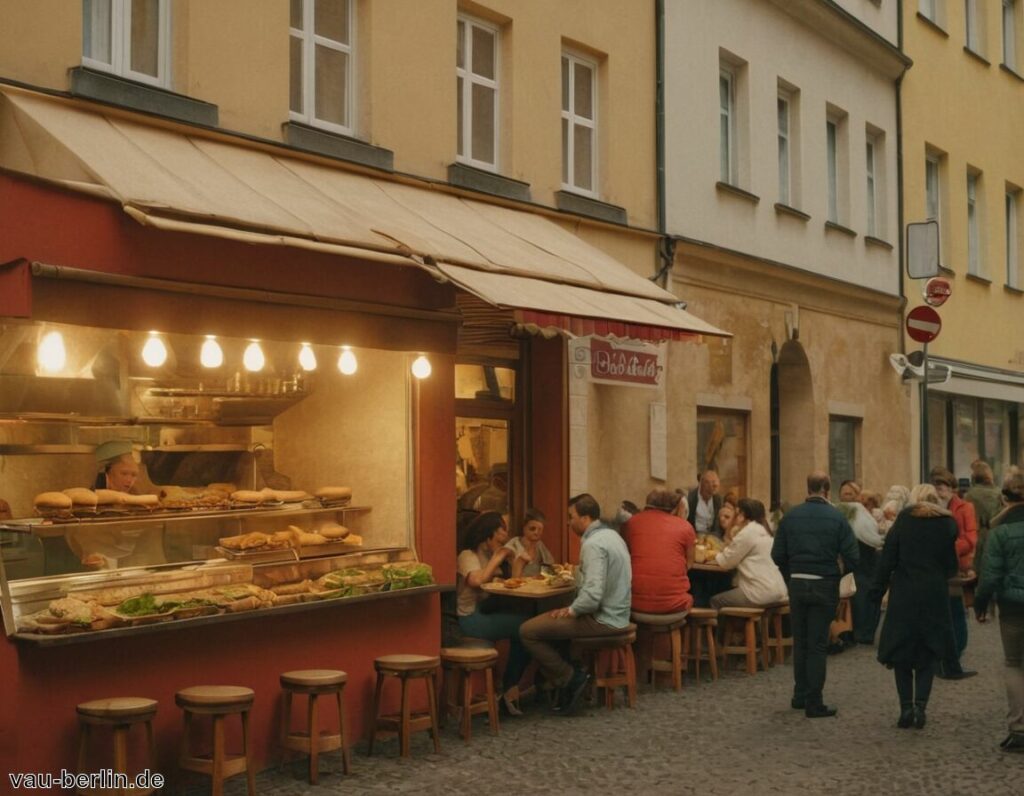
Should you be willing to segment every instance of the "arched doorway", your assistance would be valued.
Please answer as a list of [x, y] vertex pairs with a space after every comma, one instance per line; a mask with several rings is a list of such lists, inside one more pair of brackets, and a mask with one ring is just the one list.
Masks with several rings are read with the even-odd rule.
[[796, 341], [787, 341], [780, 350], [771, 372], [771, 500], [774, 507], [783, 502], [793, 503], [802, 499], [806, 490], [806, 476], [815, 465], [814, 452], [814, 400], [809, 362], [802, 346]]

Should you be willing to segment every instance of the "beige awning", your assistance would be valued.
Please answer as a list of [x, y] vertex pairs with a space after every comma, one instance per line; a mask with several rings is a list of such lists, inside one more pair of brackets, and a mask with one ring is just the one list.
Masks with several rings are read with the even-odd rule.
[[434, 265], [456, 284], [499, 306], [528, 308], [574, 316], [578, 314], [621, 320], [702, 334], [728, 334], [676, 308], [678, 298], [543, 216], [462, 198], [444, 192], [352, 172], [217, 133], [147, 119], [7, 86], [0, 88], [0, 167], [117, 201], [136, 221], [164, 229], [195, 232], [255, 242], [305, 247], [426, 267], [439, 277]]

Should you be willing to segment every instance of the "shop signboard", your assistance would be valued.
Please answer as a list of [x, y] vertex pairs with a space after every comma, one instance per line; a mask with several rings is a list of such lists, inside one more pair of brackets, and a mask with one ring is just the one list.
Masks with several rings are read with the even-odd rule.
[[929, 306], [936, 307], [940, 307], [947, 301], [951, 294], [951, 284], [949, 280], [943, 277], [932, 277], [925, 285], [923, 292], [923, 299]]
[[599, 383], [655, 387], [660, 384], [664, 370], [664, 346], [658, 346], [645, 343], [617, 342], [593, 336], [590, 340], [590, 380]]

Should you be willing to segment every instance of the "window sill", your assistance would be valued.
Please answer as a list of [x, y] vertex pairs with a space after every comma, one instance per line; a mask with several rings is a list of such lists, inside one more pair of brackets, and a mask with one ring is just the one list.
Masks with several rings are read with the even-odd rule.
[[865, 235], [864, 238], [865, 244], [881, 248], [891, 252], [895, 247], [890, 243], [882, 239], [869, 235]]
[[939, 273], [945, 276], [951, 277], [955, 277], [955, 272], [952, 268], [939, 264]]
[[620, 225], [627, 225], [627, 213], [624, 208], [607, 203], [569, 191], [564, 190], [555, 192], [555, 206], [560, 210], [582, 216]]
[[1017, 296], [1024, 296], [1024, 289], [1019, 288], [1008, 284], [1004, 284], [1003, 288], [1006, 293]]
[[1011, 67], [1004, 63], [1001, 63], [999, 68], [1010, 75], [1014, 78], [1019, 81], [1024, 82], [1024, 78], [1015, 68]]
[[774, 206], [775, 211], [780, 215], [787, 215], [801, 220], [807, 222], [811, 220], [811, 216], [808, 214], [794, 207], [781, 203], [775, 203]]
[[219, 106], [163, 89], [129, 80], [118, 76], [81, 67], [70, 69], [71, 94], [77, 96], [202, 126], [217, 127], [219, 122]]
[[760, 197], [746, 190], [725, 182], [720, 181], [716, 183], [716, 188], [719, 192], [723, 192], [743, 199], [756, 205], [760, 202]]
[[936, 32], [949, 39], [949, 33], [937, 22], [918, 11], [916, 16], [930, 28]]
[[824, 225], [826, 231], [832, 231], [840, 233], [854, 239], [858, 235], [855, 231], [847, 227], [832, 221], [826, 221]]
[[963, 49], [965, 53], [983, 64], [987, 67], [991, 67], [991, 62], [981, 54], [975, 50], [965, 45]]
[[460, 163], [451, 163], [447, 170], [448, 182], [452, 185], [501, 197], [526, 202], [531, 201], [530, 184]]
[[282, 125], [285, 142], [294, 148], [390, 172], [393, 171], [393, 151], [371, 145], [357, 139], [326, 131], [296, 122], [288, 122]]
[[966, 276], [967, 280], [976, 282], [987, 286], [991, 286], [992, 280], [983, 276], [976, 274], [968, 273], [964, 276]]

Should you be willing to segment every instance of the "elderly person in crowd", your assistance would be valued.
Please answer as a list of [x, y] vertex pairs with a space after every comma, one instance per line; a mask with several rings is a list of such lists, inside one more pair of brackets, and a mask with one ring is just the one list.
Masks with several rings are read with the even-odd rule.
[[[956, 547], [959, 563], [959, 572], [962, 577], [971, 569], [977, 538], [977, 523], [973, 505], [962, 499], [956, 494], [957, 480], [949, 470], [939, 466], [930, 471], [930, 481], [935, 488], [942, 506], [948, 508], [957, 524], [958, 532]], [[956, 680], [963, 679], [976, 675], [976, 671], [962, 669], [960, 659], [968, 643], [968, 632], [962, 585], [954, 582], [949, 585], [949, 600], [955, 644], [948, 654], [941, 662], [936, 676], [943, 679]]]
[[898, 515], [908, 505], [910, 489], [901, 485], [892, 485], [883, 499], [881, 504], [882, 516], [878, 521], [880, 533], [884, 536], [888, 532]]
[[1008, 706], [1008, 722], [1009, 734], [999, 746], [1005, 752], [1024, 753], [1024, 474], [1017, 472], [1004, 481], [1002, 495], [1008, 504], [1006, 510], [993, 519], [974, 605], [975, 615], [979, 622], [986, 622], [990, 602], [993, 597], [998, 601], [1000, 629], [1005, 659], [1005, 677]]
[[964, 495], [964, 500], [973, 505], [977, 521], [978, 535], [973, 564], [974, 571], [980, 576], [984, 558], [984, 547], [993, 520], [1003, 509], [1000, 491], [994, 484], [994, 476], [990, 465], [983, 460], [979, 459], [971, 463], [971, 485]]
[[672, 513], [678, 502], [678, 495], [666, 490], [655, 490], [647, 495], [645, 508], [630, 518], [621, 530], [631, 556], [632, 578], [631, 604], [634, 611], [655, 614], [674, 613], [689, 610], [693, 604], [687, 571], [693, 563], [696, 535], [691, 525], [684, 519]]
[[787, 597], [786, 584], [778, 568], [771, 558], [773, 539], [766, 527], [765, 509], [762, 502], [750, 498], [742, 498], [738, 502], [735, 524], [736, 532], [726, 548], [715, 556], [715, 563], [727, 570], [737, 569], [736, 587], [712, 596], [709, 605], [716, 609], [727, 607], [756, 607], [784, 601]]
[[687, 503], [689, 508], [688, 521], [698, 534], [714, 531], [715, 520], [724, 498], [719, 494], [720, 486], [720, 480], [717, 472], [709, 468], [701, 474], [699, 485], [687, 495]]
[[[880, 606], [868, 598], [868, 591], [874, 580], [878, 552], [882, 547], [885, 538], [879, 531], [878, 524], [861, 501], [857, 500], [850, 502], [840, 502], [837, 507], [845, 514], [857, 541], [859, 556], [859, 563], [853, 574], [856, 589], [851, 600], [852, 627], [853, 642], [872, 645], [880, 618]], [[858, 492], [858, 498], [864, 495], [864, 492]], [[842, 639], [848, 644], [849, 638]]]
[[959, 565], [955, 546], [958, 530], [950, 511], [941, 505], [941, 500], [932, 484], [920, 484], [910, 494], [910, 506], [901, 512], [886, 538], [870, 595], [879, 606], [886, 589], [889, 593], [888, 605], [878, 647], [878, 661], [893, 669], [901, 711], [896, 725], [901, 728], [924, 727], [936, 663], [947, 655], [953, 643], [953, 630], [948, 604], [948, 579], [957, 572]]

